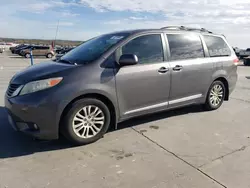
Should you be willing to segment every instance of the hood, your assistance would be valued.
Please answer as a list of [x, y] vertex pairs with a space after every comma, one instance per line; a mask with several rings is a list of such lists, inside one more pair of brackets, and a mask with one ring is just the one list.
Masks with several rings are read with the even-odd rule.
[[18, 74], [14, 75], [11, 81], [12, 84], [25, 84], [31, 81], [50, 78], [54, 76], [59, 76], [57, 74], [68, 69], [71, 69], [76, 67], [75, 65], [60, 63], [52, 61], [48, 61], [50, 62], [44, 62], [31, 66], [30, 66], [22, 71], [17, 73]]

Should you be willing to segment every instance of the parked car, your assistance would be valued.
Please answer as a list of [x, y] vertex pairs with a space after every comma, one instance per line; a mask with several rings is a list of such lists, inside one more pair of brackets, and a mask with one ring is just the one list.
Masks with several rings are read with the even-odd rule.
[[59, 53], [63, 48], [64, 47], [55, 47], [54, 50], [55, 53]]
[[4, 49], [3, 51], [3, 48], [0, 48], [0, 53], [3, 53]]
[[19, 47], [15, 49], [14, 49], [12, 53], [15, 54], [16, 54], [20, 55], [21, 51], [27, 49], [29, 49], [33, 47], [33, 45], [24, 45], [20, 47]]
[[[44, 56], [48, 58], [52, 58], [55, 54], [53, 50], [48, 46], [34, 46], [30, 49], [32, 49], [32, 55], [35, 56]], [[27, 49], [25, 49], [21, 51], [20, 55], [26, 57], [26, 58], [30, 58], [31, 54], [31, 52], [29, 48]]]
[[57, 53], [60, 54], [65, 54], [72, 50], [73, 49], [75, 48], [65, 48], [61, 50]]
[[243, 61], [244, 65], [246, 66], [250, 66], [250, 56], [246, 57], [245, 57]]
[[247, 50], [241, 50], [239, 54], [240, 59], [242, 59], [246, 57], [250, 56], [250, 48], [245, 49]]
[[225, 100], [229, 100], [229, 96], [235, 88], [237, 77], [237, 66], [238, 60], [232, 48], [228, 43], [224, 36], [213, 33], [204, 29], [197, 29], [182, 27], [165, 27], [160, 29], [151, 29], [116, 32], [99, 36], [84, 43], [65, 55], [60, 60], [41, 63], [30, 67], [16, 74], [11, 80], [5, 96], [5, 106], [7, 110], [10, 124], [17, 130], [41, 139], [57, 139], [61, 133], [72, 142], [78, 145], [91, 143], [101, 138], [111, 126], [117, 127], [119, 122], [139, 116], [189, 105], [202, 104], [206, 110], [217, 110]]
[[237, 48], [236, 46], [235, 48], [233, 48], [237, 57], [240, 57], [240, 53], [241, 49]]
[[9, 49], [13, 54], [14, 50], [16, 50], [17, 49], [25, 46], [25, 44], [20, 44], [16, 46], [14, 46], [9, 48]]
[[56, 54], [55, 59], [56, 60], [62, 59], [60, 58], [65, 54]]

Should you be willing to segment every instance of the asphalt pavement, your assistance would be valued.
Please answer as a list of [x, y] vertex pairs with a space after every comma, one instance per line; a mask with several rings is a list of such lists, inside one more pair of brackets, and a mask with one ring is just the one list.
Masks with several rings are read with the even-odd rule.
[[[250, 164], [250, 115], [250, 67], [239, 65], [238, 70], [239, 77], [236, 89], [231, 96], [229, 102], [225, 102], [219, 110], [211, 112], [204, 112], [200, 106], [193, 106], [134, 119], [119, 124], [119, 129], [108, 133], [99, 141], [89, 145], [78, 147], [72, 147], [63, 139], [55, 141], [38, 141], [12, 130], [8, 122], [4, 108], [4, 93], [12, 76], [17, 72], [30, 65], [30, 60], [6, 53], [0, 55], [0, 188], [78, 188], [82, 187], [95, 188], [135, 188], [139, 187], [148, 188], [218, 188], [222, 187], [235, 188], [250, 188]], [[48, 60], [35, 58], [35, 63]]]

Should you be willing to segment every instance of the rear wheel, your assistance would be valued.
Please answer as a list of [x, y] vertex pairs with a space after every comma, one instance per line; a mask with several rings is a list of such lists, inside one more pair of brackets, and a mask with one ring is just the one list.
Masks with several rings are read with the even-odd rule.
[[110, 123], [110, 112], [108, 108], [102, 101], [95, 99], [90, 98], [86, 98], [75, 102], [70, 109], [64, 118], [62, 124], [62, 134], [69, 140], [74, 144], [79, 145], [88, 144], [94, 142], [98, 140], [105, 134], [109, 127]]
[[52, 58], [53, 56], [51, 53], [47, 54], [46, 58], [47, 57], [48, 58]]
[[30, 58], [31, 56], [28, 52], [26, 55], [25, 53], [25, 58]]
[[225, 98], [225, 87], [223, 83], [224, 82], [218, 81], [214, 81], [216, 82], [213, 82], [209, 89], [207, 96], [206, 102], [204, 106], [206, 110], [215, 110], [219, 108], [222, 104]]

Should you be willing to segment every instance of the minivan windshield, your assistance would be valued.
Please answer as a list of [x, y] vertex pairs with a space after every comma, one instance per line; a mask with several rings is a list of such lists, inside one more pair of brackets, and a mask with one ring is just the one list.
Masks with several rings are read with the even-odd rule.
[[115, 45], [129, 36], [129, 33], [116, 33], [112, 34], [108, 34], [97, 37], [89, 40], [72, 50], [66, 54], [60, 59], [68, 61], [78, 64], [82, 64], [89, 63], [97, 59]]

